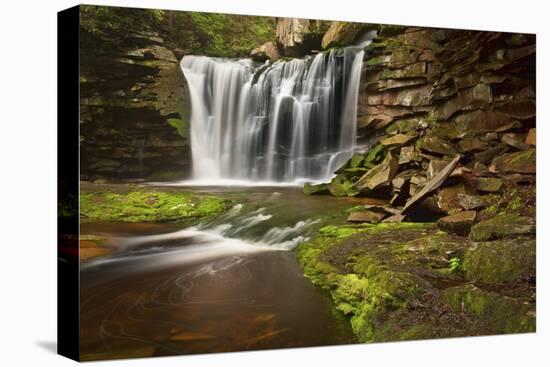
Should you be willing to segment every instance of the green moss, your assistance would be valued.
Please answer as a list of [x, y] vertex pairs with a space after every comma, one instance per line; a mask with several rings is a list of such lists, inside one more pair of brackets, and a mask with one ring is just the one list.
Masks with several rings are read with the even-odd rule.
[[346, 238], [362, 230], [360, 227], [352, 226], [326, 226], [321, 228], [319, 232], [321, 236], [333, 238], [342, 239]]
[[204, 217], [221, 213], [228, 207], [228, 201], [209, 196], [201, 196], [189, 193], [176, 193], [149, 191], [135, 191], [129, 193], [99, 192], [83, 193], [80, 197], [81, 216], [92, 220], [105, 221], [148, 222], [178, 221]]
[[369, 150], [364, 160], [364, 164], [379, 164], [384, 159], [385, 155], [385, 150], [383, 145], [379, 144], [377, 144]]
[[465, 274], [468, 279], [489, 283], [494, 283], [513, 282], [524, 276], [535, 274], [535, 261], [536, 245], [534, 239], [520, 238], [479, 243], [465, 252], [463, 267]]
[[167, 123], [171, 125], [173, 127], [177, 129], [179, 135], [185, 138], [189, 138], [189, 122], [181, 118], [180, 119], [176, 118], [169, 118], [168, 120], [167, 118]]
[[534, 305], [530, 304], [519, 299], [503, 296], [493, 292], [484, 291], [472, 285], [447, 288], [443, 293], [443, 297], [448, 304], [457, 312], [467, 312], [477, 316], [488, 322], [495, 333], [512, 333], [535, 332], [536, 323]]
[[535, 224], [535, 218], [510, 214], [502, 214], [477, 224], [472, 227], [470, 233], [470, 238], [475, 241], [485, 241], [496, 238], [512, 237], [523, 234], [534, 234], [536, 229]]
[[347, 178], [345, 174], [342, 173], [333, 178], [329, 185], [329, 190], [332, 195], [340, 197], [345, 196], [355, 196], [360, 192], [354, 188], [354, 184]]

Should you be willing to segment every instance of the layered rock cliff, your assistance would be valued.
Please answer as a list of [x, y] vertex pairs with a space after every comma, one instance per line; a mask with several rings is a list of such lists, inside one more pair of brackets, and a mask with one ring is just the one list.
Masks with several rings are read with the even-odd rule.
[[143, 177], [165, 171], [184, 173], [189, 163], [189, 146], [188, 131], [189, 111], [186, 86], [174, 50], [166, 47], [164, 39], [155, 31], [144, 31], [137, 33], [131, 33], [122, 38], [114, 38], [107, 34], [97, 35], [82, 33], [80, 86], [81, 96], [81, 171], [90, 178], [105, 176], [116, 178]]

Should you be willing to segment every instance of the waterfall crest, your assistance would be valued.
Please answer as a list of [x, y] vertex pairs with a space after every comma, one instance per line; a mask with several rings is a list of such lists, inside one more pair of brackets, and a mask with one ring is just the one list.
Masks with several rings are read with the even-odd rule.
[[189, 86], [191, 99], [191, 138], [194, 180], [207, 181], [214, 183], [229, 179], [233, 180], [282, 182], [326, 181], [332, 177], [334, 171], [352, 156], [356, 138], [356, 110], [364, 48], [370, 40], [366, 40], [359, 45], [319, 53], [314, 56], [260, 65], [248, 59], [238, 60], [222, 59], [199, 56], [183, 56], [181, 67]]

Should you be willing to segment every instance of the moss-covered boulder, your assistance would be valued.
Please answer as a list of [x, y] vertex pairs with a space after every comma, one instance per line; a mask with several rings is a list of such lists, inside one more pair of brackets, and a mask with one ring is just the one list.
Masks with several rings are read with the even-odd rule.
[[469, 248], [465, 251], [463, 264], [462, 267], [467, 278], [473, 280], [488, 283], [493, 283], [514, 282], [521, 278], [527, 278], [535, 275], [536, 245], [534, 239], [521, 237], [512, 239], [505, 239], [487, 242], [478, 243]]
[[534, 148], [529, 150], [508, 154], [506, 154], [496, 158], [490, 168], [493, 171], [505, 173], [521, 173], [532, 174], [536, 173], [536, 152]]
[[329, 185], [325, 183], [317, 184], [312, 184], [306, 183], [303, 188], [303, 190], [304, 194], [309, 195], [323, 195], [330, 194], [329, 187]]
[[535, 234], [536, 230], [536, 222], [535, 218], [510, 214], [502, 214], [477, 224], [471, 228], [470, 239], [477, 241], [486, 241], [492, 239], [510, 237], [514, 237], [520, 235], [531, 234]]
[[494, 333], [517, 333], [534, 332], [536, 327], [535, 309], [534, 305], [523, 300], [504, 296], [494, 292], [486, 291], [480, 289], [472, 285], [447, 288], [443, 293], [444, 300], [457, 312], [466, 312], [482, 318], [489, 324]]
[[345, 196], [355, 196], [360, 192], [354, 186], [354, 185], [344, 173], [338, 175], [328, 184], [328, 188], [331, 195], [340, 197]]

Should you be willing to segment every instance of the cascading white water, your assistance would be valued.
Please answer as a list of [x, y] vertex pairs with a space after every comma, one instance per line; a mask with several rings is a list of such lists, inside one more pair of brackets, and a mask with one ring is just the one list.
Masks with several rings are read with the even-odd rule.
[[336, 169], [352, 156], [355, 145], [357, 102], [364, 48], [375, 34], [370, 34], [360, 45], [337, 49], [304, 58], [258, 65], [249, 60], [235, 60], [211, 58], [202, 56], [185, 56], [181, 61], [181, 67], [189, 85], [191, 100], [191, 138], [194, 180], [214, 182], [227, 179], [254, 181], [285, 182], [329, 180]]

